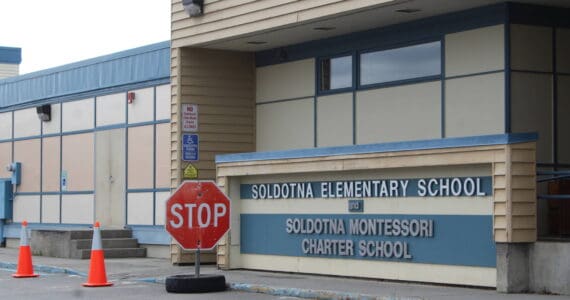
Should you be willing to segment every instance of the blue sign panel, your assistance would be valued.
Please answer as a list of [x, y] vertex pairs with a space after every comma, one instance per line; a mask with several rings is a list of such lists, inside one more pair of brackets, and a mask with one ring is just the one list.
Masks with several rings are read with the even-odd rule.
[[366, 260], [397, 261], [413, 263], [422, 263], [490, 267], [496, 267], [496, 250], [493, 238], [492, 215], [414, 215], [328, 214], [324, 215], [312, 214], [241, 214], [240, 219], [241, 241], [241, 253], [271, 255], [280, 255], [302, 257], [336, 258]]
[[199, 160], [199, 143], [198, 134], [183, 134], [182, 137], [182, 160], [185, 161], [195, 161]]
[[492, 195], [492, 179], [489, 175], [481, 177], [426, 178], [398, 179], [377, 179], [333, 181], [292, 182], [251, 184], [240, 184], [240, 199], [278, 199], [345, 198], [374, 198], [397, 197], [482, 197]]

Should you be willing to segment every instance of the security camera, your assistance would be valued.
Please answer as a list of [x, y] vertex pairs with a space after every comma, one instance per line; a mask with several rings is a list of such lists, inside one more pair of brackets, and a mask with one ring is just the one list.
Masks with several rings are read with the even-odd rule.
[[203, 5], [204, 1], [202, 0], [183, 0], [183, 5], [184, 9], [186, 12], [190, 17], [194, 17], [199, 16], [203, 14]]

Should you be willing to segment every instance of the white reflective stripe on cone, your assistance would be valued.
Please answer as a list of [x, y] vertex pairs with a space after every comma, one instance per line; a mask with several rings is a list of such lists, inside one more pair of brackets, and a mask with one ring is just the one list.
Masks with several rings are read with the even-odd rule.
[[93, 237], [92, 244], [92, 250], [102, 250], [102, 246], [100, 228], [98, 227], [94, 227]]
[[20, 246], [29, 246], [29, 243], [27, 233], [27, 226], [22, 225], [21, 229], [20, 240]]

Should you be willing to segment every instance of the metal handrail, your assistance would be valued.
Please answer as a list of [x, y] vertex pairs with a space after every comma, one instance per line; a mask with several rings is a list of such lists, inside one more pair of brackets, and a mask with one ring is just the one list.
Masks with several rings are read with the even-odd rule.
[[[546, 182], [556, 180], [570, 178], [570, 171], [537, 171], [537, 184], [538, 183]], [[536, 197], [540, 198], [538, 199], [566, 200], [570, 199], [570, 194], [551, 195], [549, 194], [540, 194]], [[552, 177], [544, 178], [538, 178], [540, 176], [550, 176]]]

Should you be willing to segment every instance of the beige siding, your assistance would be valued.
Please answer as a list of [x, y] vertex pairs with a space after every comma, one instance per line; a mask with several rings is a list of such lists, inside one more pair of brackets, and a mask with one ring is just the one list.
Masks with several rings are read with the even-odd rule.
[[262, 1], [246, 0], [205, 0], [204, 16], [190, 19], [184, 11], [181, 0], [172, 0], [171, 16], [172, 24], [172, 47], [175, 48], [184, 46], [199, 45], [214, 41], [281, 27], [302, 24], [329, 16], [341, 13], [348, 13], [362, 9], [391, 2], [391, 0], [306, 0], [302, 1], [294, 0], [266, 0]]
[[11, 139], [12, 137], [12, 131], [13, 113], [11, 112], [2, 112], [4, 113], [0, 113], [0, 140], [7, 139]]
[[317, 146], [320, 147], [334, 146], [349, 145], [353, 144], [353, 96], [352, 92], [347, 94], [343, 94], [320, 97], [317, 100]]
[[181, 148], [180, 141], [181, 134], [179, 122], [179, 108], [181, 103], [197, 104], [199, 113], [199, 162], [191, 162], [198, 170], [199, 179], [215, 179], [215, 165], [214, 160], [216, 154], [238, 152], [249, 152], [254, 151], [254, 138], [255, 72], [253, 54], [202, 49], [172, 49], [171, 77], [172, 93], [171, 118], [171, 188], [177, 187], [182, 178], [182, 171], [188, 164], [181, 161], [180, 152]]
[[511, 104], [512, 132], [538, 132], [539, 138], [537, 145], [537, 163], [553, 163], [552, 148], [553, 143], [552, 104], [552, 75], [544, 74], [513, 72], [511, 76], [511, 85], [512, 89], [511, 96]]
[[305, 99], [258, 105], [257, 110], [257, 123], [256, 127], [257, 137], [256, 141], [257, 151], [285, 150], [289, 149], [310, 148], [314, 146], [314, 98], [307, 98]]
[[0, 63], [0, 79], [19, 75], [19, 65], [17, 64], [6, 64]]
[[42, 214], [41, 219], [42, 223], [60, 223], [60, 195], [42, 195], [41, 204]]
[[14, 141], [14, 161], [21, 162], [22, 166], [21, 183], [18, 187], [18, 192], [40, 192], [40, 169], [40, 139], [31, 139], [33, 140]]
[[441, 138], [441, 83], [439, 81], [425, 83], [357, 92], [356, 111], [357, 123], [356, 121], [357, 144], [362, 144], [423, 139]]
[[505, 68], [504, 53], [504, 24], [451, 34], [445, 37], [445, 68], [446, 76], [453, 76], [470, 74], [489, 71], [502, 70]]
[[268, 66], [257, 68], [256, 73], [256, 103], [271, 101], [289, 99], [313, 96], [315, 92], [315, 59], [307, 59], [299, 61]]
[[126, 101], [126, 97], [125, 93], [119, 93], [115, 94], [96, 97], [96, 118], [97, 116], [96, 125], [99, 126], [104, 126], [125, 123], [126, 106], [125, 101]]
[[[154, 88], [146, 88], [132, 91], [135, 95], [135, 99], [132, 103], [128, 104], [128, 120], [129, 124], [135, 123], [148, 122], [154, 120]], [[126, 101], [124, 97], [122, 101]]]
[[94, 189], [94, 133], [87, 133], [85, 134], [76, 134], [63, 136], [62, 145], [62, 170], [67, 172], [67, 178], [68, 182], [67, 187], [67, 191], [89, 191]]
[[42, 191], [47, 192], [55, 192], [59, 191], [60, 187], [60, 137], [52, 137], [48, 138], [44, 138], [42, 141], [43, 143], [42, 162], [43, 163], [42, 170], [43, 173], [42, 178], [43, 180]]
[[42, 122], [43, 129], [43, 133], [44, 135], [49, 134], [60, 133], [61, 129], [61, 104], [51, 104], [51, 121], [47, 122]]
[[505, 123], [505, 112], [504, 73], [493, 74], [476, 76], [447, 80], [445, 85], [446, 89], [445, 102], [445, 129], [446, 137], [452, 137], [469, 136], [504, 133]]
[[536, 241], [537, 230], [536, 217], [536, 165], [534, 160], [536, 148], [535, 142], [522, 144], [508, 145], [505, 148], [505, 162], [495, 162], [493, 167], [494, 207], [494, 231], [495, 241], [500, 242], [531, 242]]
[[0, 144], [0, 178], [10, 178], [12, 174], [12, 173], [6, 170], [6, 166], [8, 166], [12, 161], [12, 142], [3, 142], [1, 143]]
[[153, 154], [154, 150], [153, 143], [153, 125], [147, 126], [133, 127], [128, 129], [128, 189], [144, 189], [153, 188]]

